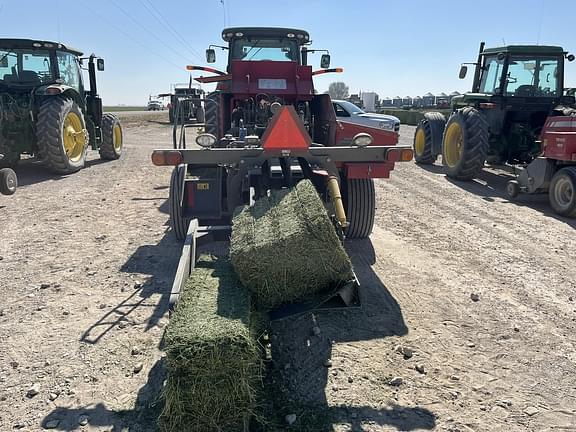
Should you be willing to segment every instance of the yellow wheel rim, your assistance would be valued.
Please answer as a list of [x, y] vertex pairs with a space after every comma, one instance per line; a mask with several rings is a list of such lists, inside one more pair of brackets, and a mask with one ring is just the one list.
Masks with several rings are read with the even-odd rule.
[[122, 148], [123, 142], [122, 131], [120, 126], [118, 123], [114, 125], [113, 132], [113, 142], [114, 148], [118, 153]]
[[445, 133], [444, 140], [444, 158], [446, 163], [449, 167], [453, 167], [457, 165], [460, 160], [462, 156], [463, 148], [463, 134], [462, 127], [456, 122], [452, 122], [448, 127]]
[[422, 156], [425, 150], [425, 134], [423, 130], [424, 129], [418, 129], [416, 133], [415, 140], [415, 152], [417, 156]]
[[64, 119], [63, 130], [63, 135], [64, 149], [67, 156], [70, 161], [76, 162], [82, 159], [86, 142], [86, 131], [83, 127], [82, 121], [79, 115], [74, 112], [69, 112]]

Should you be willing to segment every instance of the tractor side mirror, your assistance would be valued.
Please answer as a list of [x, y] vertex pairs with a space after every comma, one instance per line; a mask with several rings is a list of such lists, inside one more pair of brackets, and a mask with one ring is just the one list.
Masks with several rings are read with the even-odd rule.
[[459, 79], [464, 79], [466, 77], [467, 73], [467, 66], [463, 65], [462, 65], [459, 72]]
[[105, 68], [104, 63], [104, 59], [99, 58], [98, 60], [97, 58], [97, 70], [100, 71], [104, 71]]
[[566, 57], [566, 59], [570, 62], [574, 61], [576, 57], [572, 54], [568, 54]]
[[323, 54], [321, 57], [321, 63], [320, 67], [323, 69], [329, 68], [330, 66], [330, 55], [328, 54]]
[[207, 49], [206, 52], [206, 59], [207, 63], [215, 63], [216, 59], [215, 49]]

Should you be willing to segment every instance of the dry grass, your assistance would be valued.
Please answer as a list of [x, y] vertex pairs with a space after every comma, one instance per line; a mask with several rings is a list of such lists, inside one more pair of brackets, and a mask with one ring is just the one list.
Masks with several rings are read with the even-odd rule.
[[251, 300], [249, 292], [241, 286], [227, 258], [203, 256], [199, 260], [166, 331], [165, 340], [168, 378], [164, 392], [165, 406], [160, 418], [160, 426], [162, 431], [238, 431], [247, 430], [248, 423], [255, 410], [257, 389], [261, 378], [259, 353], [254, 336], [250, 330], [251, 320]]

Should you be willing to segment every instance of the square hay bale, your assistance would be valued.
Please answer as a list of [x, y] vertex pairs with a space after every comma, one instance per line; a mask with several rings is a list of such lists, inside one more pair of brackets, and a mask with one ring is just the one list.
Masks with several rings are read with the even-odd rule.
[[270, 195], [259, 200], [251, 207], [243, 207], [234, 214], [230, 251], [231, 261], [243, 285], [252, 291], [259, 306], [265, 309], [271, 309], [283, 303], [292, 302], [325, 290], [343, 281], [349, 281], [352, 277], [352, 268], [351, 263], [329, 218], [322, 200], [309, 180], [303, 180], [290, 190], [272, 191]]
[[194, 271], [188, 281], [184, 291], [165, 333], [165, 346], [167, 370], [167, 381], [164, 390], [165, 405], [160, 418], [160, 430], [165, 431], [247, 431], [249, 421], [256, 407], [256, 396], [261, 380], [260, 354], [251, 327], [251, 295], [242, 286], [235, 274], [228, 258], [201, 256]]

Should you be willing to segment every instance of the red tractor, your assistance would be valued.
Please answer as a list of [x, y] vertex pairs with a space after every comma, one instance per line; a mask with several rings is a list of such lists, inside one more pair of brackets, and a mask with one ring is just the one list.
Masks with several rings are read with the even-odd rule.
[[527, 193], [548, 193], [551, 206], [558, 215], [569, 217], [576, 217], [576, 115], [570, 116], [554, 116], [548, 117], [541, 133], [540, 139], [542, 150], [542, 154], [520, 171], [517, 180], [510, 180], [507, 185], [507, 193], [510, 198], [515, 198], [520, 192]]
[[[310, 37], [306, 31], [287, 28], [227, 28], [221, 35], [228, 46], [216, 46], [228, 52], [227, 71], [199, 66], [188, 66], [187, 70], [209, 72], [214, 75], [196, 78], [201, 83], [217, 83], [217, 89], [203, 100], [205, 109], [205, 131], [196, 136], [196, 142], [201, 148], [186, 148], [186, 125], [179, 125], [179, 133], [174, 134], [174, 149], [154, 150], [152, 157], [154, 165], [174, 165], [170, 188], [170, 213], [172, 226], [177, 239], [185, 239], [189, 227], [205, 226], [207, 230], [230, 229], [232, 213], [237, 206], [249, 204], [273, 190], [292, 186], [302, 179], [310, 179], [326, 202], [338, 229], [346, 238], [365, 238], [371, 233], [375, 212], [374, 178], [387, 178], [396, 162], [412, 160], [412, 149], [408, 146], [398, 146], [398, 132], [337, 121], [329, 94], [315, 94], [313, 76], [330, 72], [342, 72], [340, 68], [329, 69], [330, 55], [322, 55], [320, 70], [313, 71], [308, 62], [309, 55], [317, 51], [309, 49]], [[211, 46], [206, 52], [208, 63], [215, 62], [215, 51]]]

